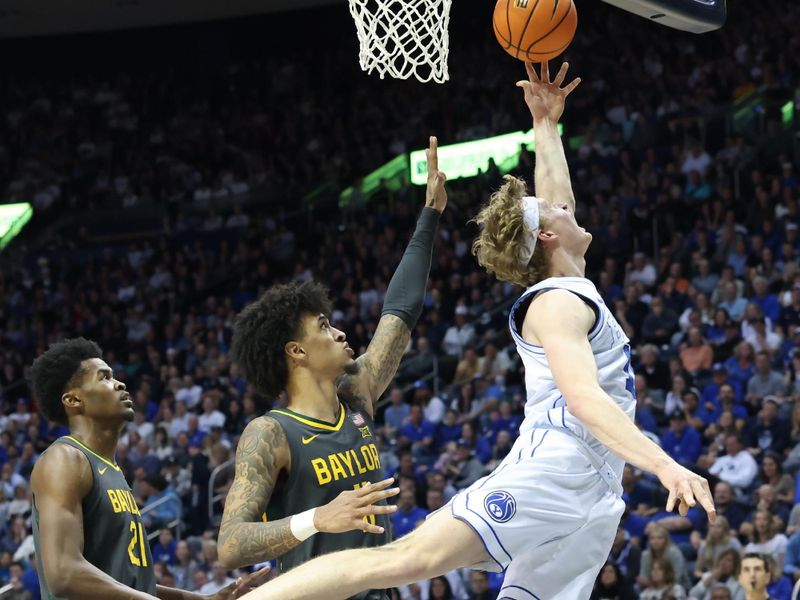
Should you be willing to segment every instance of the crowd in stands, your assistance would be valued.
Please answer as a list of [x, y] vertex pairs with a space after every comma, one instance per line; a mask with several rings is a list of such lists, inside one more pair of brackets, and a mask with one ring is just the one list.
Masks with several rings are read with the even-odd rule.
[[[527, 112], [514, 85], [520, 66], [500, 56], [492, 39], [460, 47], [455, 33], [451, 83], [409, 98], [396, 92], [406, 84], [365, 78], [352, 69], [356, 58], [334, 46], [231, 63], [210, 88], [165, 71], [160, 78], [130, 71], [111, 78], [36, 81], [9, 76], [0, 87], [0, 186], [6, 199], [33, 199], [39, 224], [76, 210], [128, 209], [147, 202], [166, 206], [159, 234], [129, 241], [96, 243], [80, 229], [42, 248], [31, 238], [25, 265], [5, 265], [0, 273], [0, 584], [14, 582], [13, 599], [40, 598], [32, 555], [30, 473], [37, 457], [65, 430], [42, 419], [25, 379], [29, 365], [54, 340], [80, 335], [99, 341], [108, 362], [134, 395], [136, 414], [116, 455], [141, 506], [167, 498], [145, 516], [161, 583], [212, 594], [232, 578], [216, 557], [216, 521], [222, 503], [209, 500], [209, 474], [232, 458], [239, 434], [249, 421], [286, 400], [257, 397], [228, 357], [234, 315], [273, 282], [317, 278], [332, 289], [335, 323], [360, 355], [377, 327], [384, 292], [422, 206], [421, 188], [383, 189], [369, 202], [323, 218], [285, 212], [305, 190], [332, 182], [338, 190], [435, 132], [443, 143], [529, 128]], [[679, 34], [585, 2], [586, 17], [569, 55], [575, 73], [585, 81], [569, 100], [564, 125], [579, 141], [568, 153], [581, 223], [595, 236], [587, 259], [589, 275], [633, 343], [638, 426], [678, 461], [710, 478], [719, 517], [711, 526], [699, 506], [684, 517], [664, 512], [664, 492], [653, 477], [627, 466], [623, 483], [627, 508], [608, 562], [599, 575], [594, 598], [740, 600], [746, 597], [737, 577], [744, 553], [758, 553], [769, 559], [771, 597], [784, 600], [800, 574], [800, 273], [799, 162], [785, 143], [770, 100], [800, 98], [800, 10], [782, 0], [783, 19], [734, 7], [726, 30], [702, 38]], [[522, 421], [525, 395], [522, 367], [507, 331], [508, 307], [520, 289], [496, 281], [480, 270], [469, 250], [475, 230], [467, 221], [502, 179], [494, 165], [480, 177], [448, 183], [451, 201], [441, 223], [424, 313], [378, 416], [382, 464], [402, 488], [391, 524], [400, 537], [507, 456]], [[502, 576], [477, 572], [456, 572], [392, 592], [404, 600], [495, 598]], [[764, 98], [763, 127], [735, 132], [724, 116], [749, 92]], [[515, 173], [530, 180], [535, 158], [524, 150]], [[210, 493], [224, 494], [231, 472], [223, 470]], [[221, 198], [235, 201], [231, 212], [217, 212]], [[124, 232], [123, 211], [111, 226]]]

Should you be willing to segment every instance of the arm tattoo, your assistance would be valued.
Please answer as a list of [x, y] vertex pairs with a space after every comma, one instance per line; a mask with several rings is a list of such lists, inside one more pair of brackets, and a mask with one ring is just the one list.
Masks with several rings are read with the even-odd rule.
[[376, 332], [364, 355], [358, 359], [358, 374], [343, 378], [338, 390], [356, 404], [372, 413], [372, 405], [383, 393], [396, 374], [411, 335], [407, 325], [398, 316], [387, 314], [380, 319]]
[[236, 453], [235, 479], [226, 499], [219, 537], [220, 553], [226, 555], [228, 566], [237, 567], [253, 565], [280, 556], [301, 543], [292, 535], [289, 524], [290, 517], [272, 522], [262, 523], [261, 516], [267, 507], [288, 450], [288, 443], [282, 428], [275, 420], [268, 417], [262, 417], [253, 421], [244, 431], [239, 441]]

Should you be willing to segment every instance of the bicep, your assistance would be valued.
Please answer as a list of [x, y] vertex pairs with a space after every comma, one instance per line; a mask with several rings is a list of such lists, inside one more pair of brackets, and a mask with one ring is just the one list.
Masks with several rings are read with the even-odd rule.
[[221, 531], [234, 523], [260, 521], [270, 499], [280, 472], [288, 463], [288, 443], [282, 428], [273, 418], [262, 417], [250, 423], [244, 431], [237, 446], [235, 462], [235, 476], [225, 502]]
[[526, 317], [526, 321], [530, 320], [531, 329], [543, 347], [548, 364], [557, 386], [567, 402], [582, 397], [586, 390], [598, 390], [597, 369], [594, 354], [588, 339], [588, 333], [594, 322], [594, 314], [584, 301], [570, 292], [558, 290], [544, 294], [533, 302]]
[[38, 511], [41, 552], [41, 557], [47, 579], [53, 584], [58, 577], [64, 574], [64, 565], [74, 561], [82, 560], [84, 539], [83, 526], [82, 500], [91, 485], [91, 473], [86, 474], [85, 465], [68, 457], [64, 451], [54, 449], [40, 461], [32, 476], [31, 482], [34, 502]]

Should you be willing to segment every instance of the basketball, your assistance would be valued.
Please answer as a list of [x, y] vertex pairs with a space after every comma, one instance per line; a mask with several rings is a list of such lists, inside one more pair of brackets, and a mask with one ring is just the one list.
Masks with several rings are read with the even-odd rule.
[[497, 0], [493, 18], [495, 35], [504, 49], [515, 58], [528, 62], [543, 62], [554, 58], [564, 52], [574, 38], [577, 26], [577, 12], [573, 0]]

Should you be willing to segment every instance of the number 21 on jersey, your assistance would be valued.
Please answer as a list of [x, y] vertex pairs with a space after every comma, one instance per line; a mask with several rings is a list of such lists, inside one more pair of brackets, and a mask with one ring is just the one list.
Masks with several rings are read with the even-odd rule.
[[[132, 537], [128, 546], [128, 553], [130, 561], [134, 566], [148, 568], [147, 555], [145, 549], [146, 540], [141, 522], [133, 521], [130, 522], [130, 529]], [[137, 544], [140, 556], [136, 556]]]

